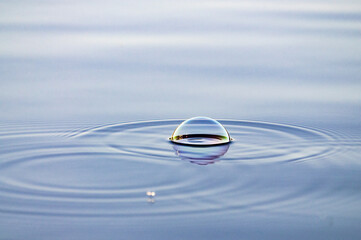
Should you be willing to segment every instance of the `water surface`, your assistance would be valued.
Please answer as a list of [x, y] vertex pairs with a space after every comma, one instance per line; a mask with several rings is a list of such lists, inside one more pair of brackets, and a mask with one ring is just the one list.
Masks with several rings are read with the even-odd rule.
[[[180, 1], [76, 1], [19, 1], [0, 3], [0, 170], [0, 239], [282, 239], [358, 239], [361, 234], [361, 167], [360, 163], [361, 147], [361, 67], [361, 4], [357, 1]], [[218, 120], [225, 126], [234, 140], [231, 144], [205, 149], [174, 145], [168, 139], [181, 121], [195, 116], [208, 116]]]

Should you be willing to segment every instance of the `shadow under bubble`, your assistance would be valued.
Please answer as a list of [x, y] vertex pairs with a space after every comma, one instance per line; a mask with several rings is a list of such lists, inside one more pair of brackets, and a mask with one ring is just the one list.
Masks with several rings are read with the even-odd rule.
[[188, 161], [191, 163], [199, 165], [206, 165], [213, 164], [219, 161], [219, 158], [226, 154], [230, 146], [230, 144], [225, 144], [213, 146], [194, 146], [184, 145], [172, 143], [175, 154], [183, 160]]

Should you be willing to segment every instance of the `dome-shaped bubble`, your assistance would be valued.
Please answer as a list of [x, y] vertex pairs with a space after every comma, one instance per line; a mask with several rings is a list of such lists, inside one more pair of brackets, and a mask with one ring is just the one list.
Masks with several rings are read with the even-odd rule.
[[176, 128], [172, 135], [170, 139], [174, 143], [187, 145], [206, 146], [222, 144], [229, 143], [231, 139], [226, 129], [217, 121], [213, 119], [206, 117], [194, 117], [183, 122]]

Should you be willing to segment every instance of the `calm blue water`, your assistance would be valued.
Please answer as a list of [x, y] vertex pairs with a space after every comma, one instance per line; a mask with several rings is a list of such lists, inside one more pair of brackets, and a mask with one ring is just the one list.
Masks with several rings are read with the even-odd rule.
[[[0, 240], [97, 239], [361, 239], [361, 5], [360, 1], [273, 1], [0, 1]], [[219, 120], [234, 139], [233, 143], [212, 148], [196, 148], [172, 144], [168, 139], [182, 120], [195, 116], [207, 116]]]

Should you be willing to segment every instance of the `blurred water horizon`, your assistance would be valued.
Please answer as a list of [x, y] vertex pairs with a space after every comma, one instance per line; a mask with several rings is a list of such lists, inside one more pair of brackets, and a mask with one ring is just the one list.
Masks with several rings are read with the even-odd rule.
[[361, 89], [360, 73], [361, 53], [360, 41], [361, 31], [361, 7], [358, 1], [271, 1], [200, 1], [196, 3], [189, 1], [120, 1], [80, 1], [73, 3], [66, 1], [14, 1], [1, 3], [0, 30], [1, 92], [0, 96], [1, 122], [90, 121], [106, 123], [110, 122], [173, 118], [182, 119], [202, 115], [220, 119], [250, 119], [292, 122], [298, 119], [316, 121], [329, 119], [352, 122], [349, 118], [360, 117]]

